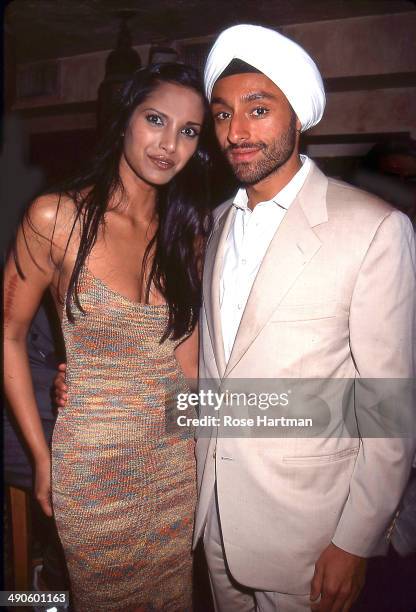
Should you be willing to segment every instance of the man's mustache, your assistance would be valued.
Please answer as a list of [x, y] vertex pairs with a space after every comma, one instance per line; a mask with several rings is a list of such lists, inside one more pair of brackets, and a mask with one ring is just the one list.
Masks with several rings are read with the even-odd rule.
[[266, 143], [261, 142], [255, 143], [250, 143], [244, 142], [246, 143], [236, 144], [231, 144], [227, 146], [224, 150], [226, 154], [229, 152], [237, 150], [248, 149], [264, 149], [267, 147]]

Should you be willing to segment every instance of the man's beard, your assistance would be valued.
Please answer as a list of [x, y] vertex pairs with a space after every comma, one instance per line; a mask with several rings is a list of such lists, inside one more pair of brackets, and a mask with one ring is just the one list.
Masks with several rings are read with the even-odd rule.
[[[236, 177], [240, 183], [246, 186], [256, 184], [275, 172], [286, 163], [293, 153], [296, 143], [296, 114], [292, 113], [289, 126], [286, 132], [278, 139], [268, 145], [262, 142], [256, 143], [244, 143], [240, 145], [232, 145], [227, 148], [226, 152], [228, 160]], [[233, 164], [228, 153], [235, 149], [253, 148], [254, 147], [261, 149], [261, 159], [253, 162], [242, 162], [237, 164]]]

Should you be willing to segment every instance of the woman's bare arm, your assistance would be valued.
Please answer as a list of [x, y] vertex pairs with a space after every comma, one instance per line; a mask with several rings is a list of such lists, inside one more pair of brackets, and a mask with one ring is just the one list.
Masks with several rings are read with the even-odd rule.
[[198, 325], [197, 324], [191, 335], [184, 340], [175, 350], [175, 355], [186, 378], [189, 379], [191, 386], [196, 388], [198, 379], [198, 363], [199, 341]]
[[51, 285], [55, 271], [51, 258], [51, 244], [56, 214], [56, 197], [47, 196], [34, 201], [29, 212], [29, 220], [25, 220], [19, 229], [16, 244], [19, 264], [25, 279], [20, 275], [13, 257], [9, 257], [5, 267], [4, 284], [4, 374], [6, 394], [12, 410], [35, 461], [36, 471], [35, 494], [45, 513], [52, 515], [49, 486], [50, 457], [35, 399], [26, 345], [26, 337], [31, 321], [39, 306], [44, 291]]

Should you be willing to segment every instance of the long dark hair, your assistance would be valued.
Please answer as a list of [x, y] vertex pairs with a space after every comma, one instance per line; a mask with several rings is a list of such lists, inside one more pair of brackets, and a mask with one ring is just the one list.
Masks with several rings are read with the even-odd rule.
[[91, 251], [94, 246], [110, 200], [117, 190], [123, 193], [123, 186], [119, 174], [119, 164], [123, 148], [124, 132], [136, 107], [142, 103], [163, 82], [178, 84], [192, 89], [200, 94], [204, 102], [205, 115], [197, 150], [188, 163], [168, 184], [158, 189], [156, 201], [157, 230], [146, 249], [143, 264], [143, 273], [146, 263], [150, 262], [146, 283], [145, 299], [148, 303], [151, 284], [161, 293], [168, 304], [169, 316], [167, 327], [161, 341], [167, 339], [178, 340], [191, 332], [196, 325], [201, 304], [201, 274], [205, 241], [210, 230], [210, 165], [208, 125], [209, 113], [198, 72], [192, 67], [180, 64], [154, 64], [146, 69], [138, 70], [126, 83], [117, 103], [113, 108], [110, 120], [95, 154], [84, 172], [61, 187], [60, 193], [68, 196], [75, 202], [76, 216], [67, 245], [67, 249], [76, 224], [80, 223], [80, 244], [68, 287], [65, 306], [68, 319], [74, 321], [71, 306], [72, 301], [82, 310], [79, 294], [80, 274]]

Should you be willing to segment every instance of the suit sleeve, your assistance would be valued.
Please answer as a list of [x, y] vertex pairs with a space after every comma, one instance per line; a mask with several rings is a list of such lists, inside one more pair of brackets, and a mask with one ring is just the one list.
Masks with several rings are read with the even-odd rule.
[[[350, 310], [350, 346], [358, 377], [357, 386], [371, 380], [379, 394], [400, 378], [403, 389], [414, 388], [416, 353], [416, 281], [415, 238], [412, 226], [407, 217], [398, 211], [393, 211], [380, 223], [363, 260], [355, 285]], [[351, 480], [349, 494], [332, 541], [335, 545], [351, 553], [365, 557], [384, 552], [386, 545], [385, 534], [399, 503], [408, 479], [415, 450], [415, 406], [411, 392], [405, 394], [405, 400], [383, 404], [384, 415], [387, 409], [390, 418], [407, 424], [407, 436], [394, 435], [394, 428], [384, 435], [381, 427], [376, 436], [368, 426], [362, 434], [360, 449]], [[358, 396], [355, 406], [357, 421], [369, 422], [366, 405]]]

